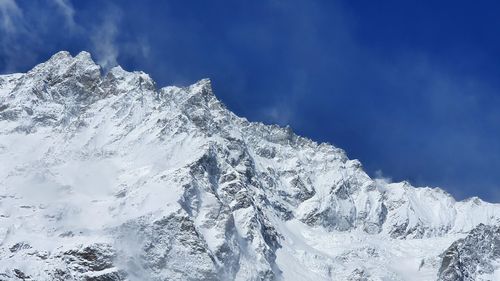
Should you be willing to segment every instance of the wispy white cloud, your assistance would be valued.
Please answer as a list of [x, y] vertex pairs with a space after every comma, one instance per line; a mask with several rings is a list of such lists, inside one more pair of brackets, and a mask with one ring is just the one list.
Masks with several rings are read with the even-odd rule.
[[[69, 43], [77, 41], [81, 49], [90, 51], [105, 71], [118, 64], [117, 60], [120, 55], [131, 57], [149, 58], [151, 50], [149, 40], [147, 36], [130, 37], [122, 36], [121, 23], [123, 15], [122, 7], [107, 2], [102, 4], [101, 9], [95, 12], [92, 21], [78, 21], [78, 15], [80, 11], [73, 6], [72, 0], [52, 0], [45, 2], [35, 2], [29, 5], [11, 0], [0, 0], [0, 73], [8, 73], [23, 70], [41, 60], [39, 56], [48, 51], [56, 52], [66, 48]], [[51, 9], [48, 17], [46, 9]]]
[[96, 27], [90, 37], [92, 44], [92, 50], [95, 54], [98, 61], [97, 62], [102, 66], [105, 71], [112, 67], [117, 65], [117, 60], [120, 50], [116, 42], [116, 38], [119, 32], [118, 24], [121, 19], [121, 10], [115, 7], [111, 7], [104, 18], [102, 23]]
[[[33, 58], [34, 54], [25, 51], [27, 47], [35, 44], [36, 40], [36, 36], [29, 33], [25, 20], [23, 11], [14, 0], [0, 0], [0, 51], [2, 55], [3, 65], [2, 69], [0, 71], [5, 72], [12, 72], [16, 70], [20, 64]], [[24, 53], [26, 54], [24, 56], [20, 55]]]
[[70, 30], [74, 30], [77, 26], [77, 25], [74, 18], [75, 14], [75, 11], [70, 1], [68, 0], [53, 0], [60, 13], [62, 14], [65, 20], [65, 23]]
[[8, 34], [13, 34], [19, 31], [19, 30], [24, 25], [20, 25], [21, 20], [22, 22], [23, 15], [22, 11], [14, 0], [0, 0], [0, 27], [2, 31]]
[[140, 54], [145, 58], [149, 58], [151, 51], [151, 47], [149, 41], [146, 37], [140, 37], [137, 42], [135, 42], [138, 47], [139, 51], [140, 49]]
[[100, 18], [95, 25], [88, 29], [86, 34], [91, 42], [90, 50], [96, 58], [99, 65], [106, 71], [118, 64], [118, 57], [121, 56], [132, 58], [149, 58], [151, 51], [150, 41], [146, 35], [142, 35], [135, 37], [131, 37], [123, 36], [123, 31], [121, 25], [124, 12], [120, 6], [109, 4], [103, 10]]
[[271, 107], [265, 108], [263, 112], [263, 116], [270, 121], [277, 124], [282, 125], [289, 125], [293, 114], [292, 109], [292, 105], [291, 105], [287, 103], [282, 103], [280, 104], [276, 104]]
[[[37, 12], [41, 8], [52, 7], [55, 11], [54, 16], [58, 17], [57, 22], [62, 22], [61, 27], [65, 29], [65, 37], [84, 38], [82, 46], [92, 52], [101, 66], [106, 70], [117, 65], [117, 59], [120, 53], [120, 46], [116, 41], [119, 31], [119, 23], [121, 19], [122, 12], [119, 7], [111, 5], [105, 5], [101, 13], [96, 14], [96, 22], [76, 22], [76, 11], [70, 0], [53, 0], [38, 7], [24, 7], [14, 0], [0, 0], [0, 52], [3, 64], [1, 72], [13, 72], [27, 65], [36, 63], [40, 54], [36, 50], [40, 48], [50, 48], [47, 44], [53, 43], [54, 47], [61, 45], [45, 40], [50, 37], [45, 34], [54, 30], [46, 28], [46, 16]], [[136, 54], [142, 54], [145, 58], [149, 52], [149, 45], [146, 40], [141, 39], [136, 42], [121, 42], [127, 48], [132, 48]], [[60, 50], [55, 48], [54, 52]]]
[[383, 170], [376, 170], [374, 174], [374, 178], [376, 182], [380, 182], [386, 184], [393, 182], [393, 179], [390, 177], [385, 176], [382, 171]]

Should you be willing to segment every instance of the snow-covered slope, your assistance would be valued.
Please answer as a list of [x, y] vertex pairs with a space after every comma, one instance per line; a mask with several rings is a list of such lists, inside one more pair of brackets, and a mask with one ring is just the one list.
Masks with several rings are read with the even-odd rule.
[[[117, 66], [104, 75], [86, 51], [72, 57], [68, 52], [60, 52], [27, 73], [0, 76], [0, 280], [104, 280], [436, 280], [443, 261], [443, 254], [453, 242], [464, 237], [479, 224], [499, 225], [500, 206], [475, 199], [458, 202], [441, 189], [412, 187], [408, 182], [390, 183], [369, 178], [357, 160], [349, 160], [343, 151], [328, 144], [320, 144], [294, 134], [291, 129], [250, 122], [233, 114], [213, 95], [209, 80], [205, 79], [185, 88], [173, 87], [158, 88], [146, 73], [128, 72]], [[491, 277], [499, 266], [491, 263]]]

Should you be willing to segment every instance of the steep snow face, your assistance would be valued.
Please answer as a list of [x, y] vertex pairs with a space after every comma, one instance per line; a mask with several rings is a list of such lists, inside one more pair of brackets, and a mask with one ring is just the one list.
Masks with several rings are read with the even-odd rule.
[[328, 144], [319, 144], [294, 134], [290, 129], [250, 122], [229, 112], [213, 94], [209, 80], [205, 79], [185, 88], [173, 87], [157, 88], [153, 80], [143, 72], [129, 72], [115, 66], [105, 76], [85, 51], [74, 57], [61, 51], [26, 74], [0, 75], [0, 280], [149, 280], [436, 280], [441, 263], [441, 254], [456, 240], [481, 223], [491, 225], [498, 224], [500, 206], [475, 199], [459, 202], [440, 189], [412, 187], [409, 183], [388, 183], [370, 178], [357, 160], [349, 160], [343, 151]]

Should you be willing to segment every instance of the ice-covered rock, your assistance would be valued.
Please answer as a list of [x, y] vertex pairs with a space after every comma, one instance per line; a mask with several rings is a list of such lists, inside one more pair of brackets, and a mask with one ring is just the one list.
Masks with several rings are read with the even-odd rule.
[[468, 236], [455, 242], [442, 254], [442, 262], [439, 271], [439, 280], [446, 281], [499, 280], [500, 276], [500, 226], [488, 226], [481, 223], [467, 235]]

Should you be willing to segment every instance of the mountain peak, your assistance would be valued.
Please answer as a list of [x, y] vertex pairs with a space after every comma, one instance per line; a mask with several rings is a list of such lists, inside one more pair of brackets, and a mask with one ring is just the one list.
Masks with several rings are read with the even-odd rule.
[[42, 87], [42, 84], [47, 83], [58, 83], [68, 79], [72, 80], [73, 79], [86, 84], [90, 83], [92, 81], [98, 81], [101, 77], [101, 68], [92, 60], [91, 55], [87, 52], [80, 52], [75, 58], [68, 51], [60, 51], [52, 56], [50, 59], [43, 63], [39, 64], [27, 73], [27, 79], [31, 80], [36, 84], [32, 86]]
[[63, 50], [61, 51], [60, 51], [51, 56], [52, 57], [48, 60], [63, 60], [68, 58], [72, 58], [72, 56], [69, 51]]
[[52, 55], [45, 63], [41, 63], [44, 65], [63, 66], [65, 63], [67, 67], [72, 64], [76, 64], [79, 66], [98, 66], [96, 62], [92, 58], [91, 54], [86, 51], [80, 51], [77, 55], [73, 57], [70, 52], [66, 51], [60, 51]]
[[86, 51], [80, 51], [75, 57], [75, 59], [79, 60], [84, 61], [90, 62], [96, 64], [92, 57], [90, 53]]
[[194, 94], [200, 94], [209, 97], [215, 97], [214, 93], [213, 92], [211, 80], [208, 78], [204, 78], [191, 85], [188, 87], [188, 91]]

